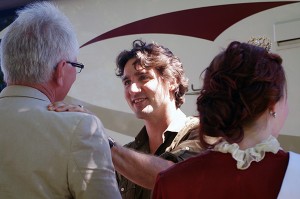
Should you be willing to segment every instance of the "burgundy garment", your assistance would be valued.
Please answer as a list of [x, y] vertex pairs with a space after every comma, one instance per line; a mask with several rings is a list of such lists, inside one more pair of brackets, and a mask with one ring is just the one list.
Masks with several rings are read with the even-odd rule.
[[236, 162], [229, 153], [215, 152], [211, 151], [205, 154], [194, 157], [177, 164], [158, 175], [153, 193], [153, 199], [194, 199], [198, 198], [211, 199], [268, 199], [276, 199], [279, 193], [282, 182], [287, 168], [289, 157], [288, 153], [281, 150], [276, 154], [269, 152], [266, 153], [264, 159], [259, 162], [252, 162], [249, 168], [245, 170], [241, 170], [237, 169]]

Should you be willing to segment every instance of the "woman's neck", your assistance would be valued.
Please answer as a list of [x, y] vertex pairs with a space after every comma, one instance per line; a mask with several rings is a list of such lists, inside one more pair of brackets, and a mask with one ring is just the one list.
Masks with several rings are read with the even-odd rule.
[[243, 140], [239, 143], [238, 144], [240, 149], [244, 150], [245, 149], [253, 147], [258, 144], [262, 142], [268, 138], [271, 134], [271, 126], [269, 122], [265, 122], [268, 121], [268, 116], [267, 114], [263, 114], [261, 117], [256, 120], [253, 124], [248, 126], [244, 126], [244, 136]]

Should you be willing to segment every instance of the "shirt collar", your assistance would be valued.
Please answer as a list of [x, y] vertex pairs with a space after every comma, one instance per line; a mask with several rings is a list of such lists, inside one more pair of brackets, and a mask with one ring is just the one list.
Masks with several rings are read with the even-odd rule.
[[[187, 118], [185, 114], [179, 109], [177, 109], [176, 113], [175, 111], [175, 116], [174, 118], [169, 125], [162, 135], [163, 141], [164, 143], [165, 139], [165, 133], [167, 132], [174, 133], [178, 133], [184, 126], [187, 120]], [[136, 137], [135, 140], [135, 141], [138, 146], [143, 145], [148, 142], [148, 137], [146, 129], [146, 127], [144, 126]]]
[[10, 97], [24, 97], [33, 98], [39, 100], [46, 101], [50, 103], [50, 101], [47, 96], [38, 90], [34, 88], [26, 86], [14, 85], [13, 85], [5, 87], [1, 92], [0, 95], [1, 98]]
[[166, 133], [167, 131], [174, 132], [179, 132], [184, 126], [186, 122], [187, 118], [187, 116], [179, 109], [177, 109], [177, 112], [176, 110], [174, 118], [171, 122], [165, 131]]

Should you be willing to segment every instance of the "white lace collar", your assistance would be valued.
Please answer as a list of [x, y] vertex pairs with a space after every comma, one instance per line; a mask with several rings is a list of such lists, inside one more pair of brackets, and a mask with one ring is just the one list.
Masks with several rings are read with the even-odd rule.
[[224, 153], [231, 153], [232, 157], [237, 161], [237, 168], [243, 170], [247, 169], [250, 165], [252, 161], [256, 161], [257, 162], [261, 161], [264, 157], [265, 156], [265, 152], [271, 152], [275, 154], [281, 149], [280, 145], [276, 138], [272, 136], [269, 137], [269, 138], [262, 142], [256, 145], [255, 147], [246, 149], [247, 150], [241, 150], [239, 149], [239, 145], [235, 143], [233, 144], [229, 144], [228, 142], [224, 141], [216, 145], [213, 150], [218, 151]]

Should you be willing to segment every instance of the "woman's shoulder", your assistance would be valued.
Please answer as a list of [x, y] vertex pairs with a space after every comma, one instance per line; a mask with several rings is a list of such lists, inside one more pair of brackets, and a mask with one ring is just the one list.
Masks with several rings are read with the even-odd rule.
[[200, 170], [207, 166], [207, 164], [213, 164], [213, 162], [218, 161], [220, 161], [219, 158], [221, 156], [227, 155], [223, 154], [222, 154], [218, 152], [208, 150], [198, 155], [185, 160], [181, 162], [175, 164], [171, 167], [168, 169], [161, 172], [161, 176], [165, 176], [174, 175], [174, 176], [178, 175], [180, 176], [183, 172], [186, 173], [191, 173], [191, 175], [193, 175], [192, 172], [195, 171]]

